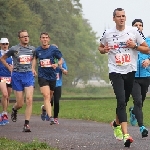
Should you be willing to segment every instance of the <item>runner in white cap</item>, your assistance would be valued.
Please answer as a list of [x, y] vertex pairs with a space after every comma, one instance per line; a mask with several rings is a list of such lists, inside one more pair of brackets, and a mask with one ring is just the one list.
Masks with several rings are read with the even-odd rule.
[[[2, 113], [0, 116], [0, 125], [4, 125], [10, 122], [8, 120], [7, 110], [9, 102], [11, 91], [12, 93], [11, 77], [11, 73], [0, 61], [0, 90], [2, 94], [2, 96], [1, 100], [3, 112]], [[1, 44], [0, 57], [4, 55], [4, 54], [8, 52], [9, 42], [7, 38], [1, 38]], [[8, 57], [6, 60], [7, 63], [11, 66], [12, 66], [12, 57]]]

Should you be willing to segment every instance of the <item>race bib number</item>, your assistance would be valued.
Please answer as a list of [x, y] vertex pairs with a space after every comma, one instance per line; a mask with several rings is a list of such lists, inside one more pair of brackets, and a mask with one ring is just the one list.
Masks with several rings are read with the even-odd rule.
[[42, 59], [44, 60], [40, 60], [40, 66], [43, 67], [51, 67], [51, 64], [50, 59]]
[[123, 66], [127, 65], [131, 63], [131, 58], [129, 53], [117, 53], [115, 57], [116, 64], [120, 66], [123, 65]]
[[59, 74], [60, 73], [56, 73], [56, 80], [59, 80], [60, 79]]
[[20, 64], [30, 64], [31, 62], [31, 56], [29, 55], [21, 55], [20, 54], [19, 59]]
[[9, 84], [11, 83], [11, 77], [1, 77], [1, 82], [3, 82]]

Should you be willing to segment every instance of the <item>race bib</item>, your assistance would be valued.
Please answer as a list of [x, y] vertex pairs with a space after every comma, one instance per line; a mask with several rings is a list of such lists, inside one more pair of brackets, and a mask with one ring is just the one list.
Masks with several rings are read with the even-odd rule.
[[21, 55], [20, 54], [19, 59], [20, 64], [30, 64], [31, 62], [31, 56], [29, 55]]
[[6, 82], [4, 83], [10, 84], [11, 82], [11, 77], [1, 77], [1, 82]]
[[42, 59], [44, 60], [40, 60], [40, 66], [43, 67], [51, 67], [51, 64], [50, 59]]
[[127, 65], [131, 63], [131, 58], [129, 53], [117, 53], [115, 57], [116, 65], [120, 65], [119, 66], [123, 65], [123, 66]]
[[59, 74], [60, 73], [56, 73], [56, 80], [59, 80], [60, 79]]

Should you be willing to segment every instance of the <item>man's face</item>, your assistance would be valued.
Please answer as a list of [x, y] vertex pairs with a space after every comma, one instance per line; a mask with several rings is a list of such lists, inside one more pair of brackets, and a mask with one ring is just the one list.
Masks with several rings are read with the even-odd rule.
[[116, 11], [116, 14], [113, 18], [114, 23], [115, 22], [117, 26], [125, 26], [126, 16], [125, 15], [125, 11], [124, 10], [122, 11]]
[[48, 35], [42, 34], [40, 38], [40, 39], [42, 46], [46, 46], [49, 45], [50, 39]]
[[142, 33], [143, 27], [143, 26], [141, 22], [136, 22], [133, 26], [137, 27]]
[[19, 39], [21, 44], [25, 45], [29, 43], [29, 36], [27, 32], [21, 32], [20, 35]]
[[9, 44], [10, 43], [1, 43], [1, 49], [4, 50], [8, 50]]

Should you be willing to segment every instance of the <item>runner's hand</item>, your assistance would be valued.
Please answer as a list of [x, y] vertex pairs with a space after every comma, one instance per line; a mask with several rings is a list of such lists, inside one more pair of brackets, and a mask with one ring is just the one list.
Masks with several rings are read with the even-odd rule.
[[107, 43], [104, 47], [104, 52], [107, 53], [108, 53], [111, 48], [112, 50], [112, 47], [107, 45], [109, 44]]
[[56, 69], [58, 66], [58, 64], [52, 64], [51, 67], [52, 65], [53, 69]]
[[37, 76], [37, 72], [33, 69], [32, 70], [33, 76]]
[[150, 64], [150, 60], [149, 59], [145, 59], [142, 63], [142, 66], [145, 68], [149, 66]]
[[130, 37], [128, 41], [127, 39], [126, 46], [129, 48], [134, 48], [136, 44]]

